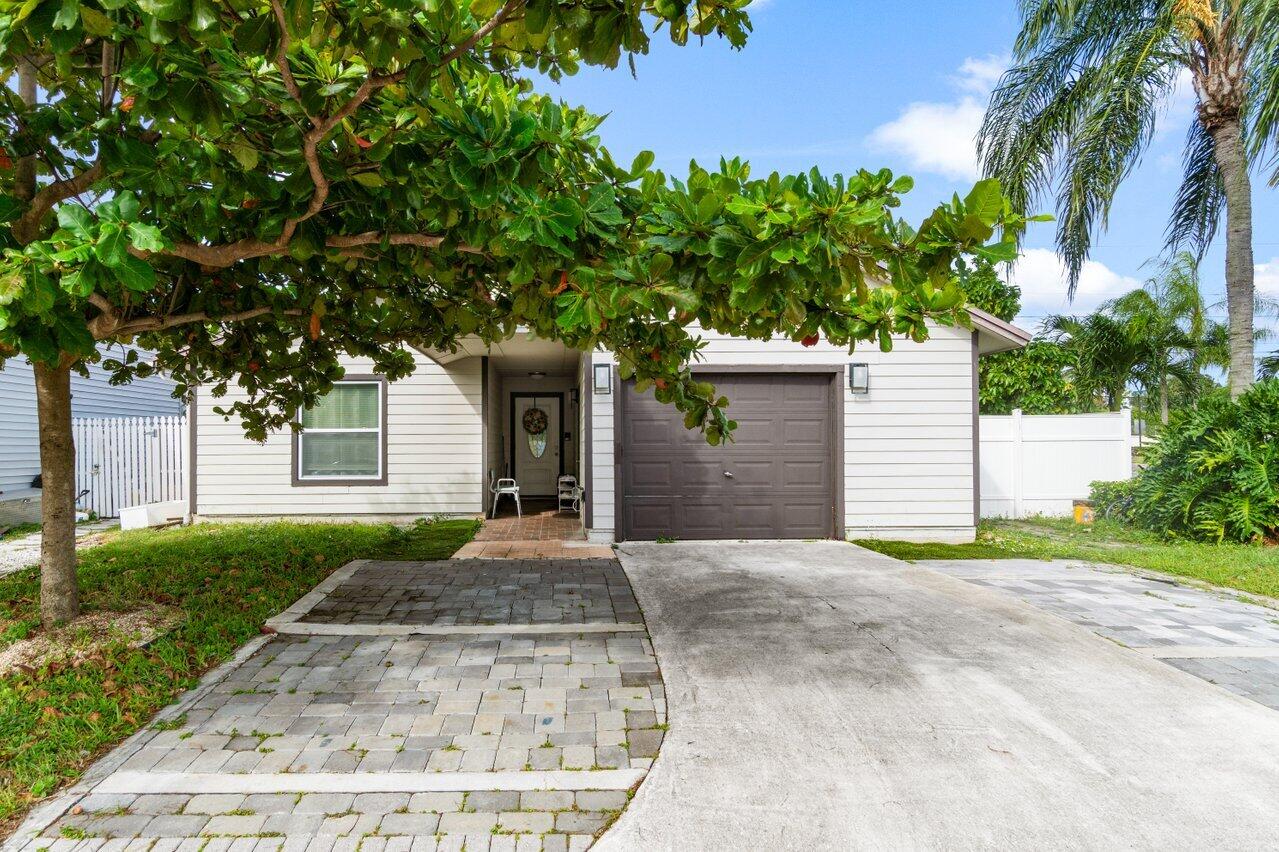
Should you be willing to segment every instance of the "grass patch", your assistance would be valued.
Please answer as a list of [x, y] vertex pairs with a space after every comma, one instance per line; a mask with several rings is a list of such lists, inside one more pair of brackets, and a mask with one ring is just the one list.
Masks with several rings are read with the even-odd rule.
[[14, 539], [21, 538], [40, 531], [41, 527], [39, 523], [35, 522], [23, 523], [12, 526], [0, 533], [0, 541], [4, 541]]
[[[37, 667], [27, 665], [0, 678], [0, 837], [36, 802], [76, 778], [92, 759], [143, 726], [152, 715], [260, 631], [263, 621], [293, 603], [332, 571], [352, 559], [445, 559], [474, 535], [478, 520], [444, 520], [403, 529], [387, 524], [215, 524], [111, 534], [102, 545], [81, 553], [79, 573], [84, 613], [157, 611], [176, 612], [176, 623], [141, 648], [124, 633], [100, 632], [84, 637], [61, 659], [45, 656]], [[32, 567], [0, 579], [0, 653], [22, 639], [40, 635], [38, 612], [39, 571]]]
[[1116, 564], [1158, 571], [1279, 599], [1279, 548], [1259, 545], [1215, 544], [1168, 538], [1101, 519], [1091, 526], [1076, 525], [1070, 519], [1031, 519], [1018, 521], [994, 520], [981, 522], [975, 543], [955, 545], [899, 542], [880, 540], [860, 540], [855, 543], [902, 560], [947, 559], [1028, 558], [1048, 559], [1068, 558]]

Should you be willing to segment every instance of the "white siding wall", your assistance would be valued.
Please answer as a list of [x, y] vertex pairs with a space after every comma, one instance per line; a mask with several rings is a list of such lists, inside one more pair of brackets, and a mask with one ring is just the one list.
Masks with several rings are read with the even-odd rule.
[[[8, 359], [0, 373], [0, 492], [27, 489], [39, 470], [38, 425], [36, 399], [31, 366], [24, 357]], [[73, 417], [111, 417], [176, 415], [183, 411], [183, 402], [171, 396], [175, 384], [166, 377], [154, 376], [122, 386], [111, 386], [108, 382], [108, 372], [97, 365], [90, 365], [88, 379], [73, 373], [71, 380]], [[119, 346], [104, 352], [109, 357], [120, 357]]]
[[589, 449], [591, 471], [590, 488], [587, 498], [591, 503], [592, 526], [588, 531], [588, 538], [593, 541], [610, 542], [614, 539], [615, 523], [614, 420], [614, 397], [620, 390], [614, 382], [611, 394], [593, 394], [593, 365], [598, 363], [611, 364], [611, 353], [594, 352], [583, 358], [584, 370], [582, 396], [591, 405], [591, 445]]
[[[845, 365], [851, 361], [870, 364], [870, 394], [850, 394], [846, 378], [840, 382], [844, 392], [845, 522], [847, 536], [963, 541], [974, 536], [973, 377], [973, 338], [969, 330], [935, 327], [929, 340], [921, 344], [897, 339], [889, 354], [867, 344], [852, 354], [823, 342], [809, 348], [785, 339], [754, 341], [702, 332], [709, 345], [703, 350], [708, 370], [716, 365]], [[595, 465], [593, 538], [614, 534], [613, 398], [594, 397], [593, 418]], [[596, 361], [609, 359], [607, 354], [596, 354]]]
[[[488, 472], [492, 471], [495, 477], [505, 476], [504, 449], [503, 449], [501, 421], [503, 409], [503, 386], [502, 379], [490, 360], [488, 367], [487, 396], [485, 402], [488, 431], [485, 437], [487, 461], [487, 469], [484, 473], [485, 488], [488, 488]], [[490, 498], [486, 493], [486, 507]]]
[[[292, 486], [291, 437], [287, 430], [269, 436], [263, 445], [245, 439], [239, 421], [226, 421], [211, 409], [234, 401], [231, 394], [217, 401], [204, 387], [197, 393], [196, 513], [201, 517], [301, 515], [338, 518], [376, 515], [408, 518], [438, 513], [479, 514], [482, 506], [482, 379], [480, 358], [468, 358], [443, 368], [420, 356], [414, 374], [387, 387], [388, 447], [388, 484], [384, 486]], [[344, 359], [348, 374], [372, 373], [372, 364], [365, 359]]]

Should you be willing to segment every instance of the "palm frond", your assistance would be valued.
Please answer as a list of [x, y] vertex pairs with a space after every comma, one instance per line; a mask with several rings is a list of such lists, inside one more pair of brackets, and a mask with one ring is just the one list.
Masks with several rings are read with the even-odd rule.
[[1188, 131], [1183, 157], [1183, 178], [1177, 194], [1166, 231], [1165, 249], [1174, 250], [1189, 246], [1197, 259], [1201, 259], [1215, 237], [1225, 206], [1224, 184], [1215, 158], [1213, 140], [1199, 121], [1195, 120]]
[[1273, 169], [1270, 179], [1271, 185], [1279, 185], [1279, 3], [1274, 0], [1252, 0], [1241, 4], [1241, 30], [1250, 47], [1251, 59], [1248, 66], [1249, 107], [1248, 140], [1250, 154], [1254, 161], [1266, 164]]
[[1056, 187], [1058, 220], [1058, 247], [1069, 271], [1068, 288], [1072, 297], [1096, 231], [1104, 229], [1116, 188], [1138, 163], [1152, 137], [1159, 108], [1173, 89], [1181, 62], [1173, 17], [1166, 4], [1131, 0], [1035, 0], [1023, 3], [1023, 29], [1017, 45], [1018, 64], [1007, 72], [992, 96], [979, 136], [979, 153], [985, 174], [998, 178], [1015, 206], [1029, 212], [1041, 196]]

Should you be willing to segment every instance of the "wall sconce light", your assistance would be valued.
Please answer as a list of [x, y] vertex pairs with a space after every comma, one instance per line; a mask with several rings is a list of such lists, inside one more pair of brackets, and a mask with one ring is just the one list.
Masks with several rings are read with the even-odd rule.
[[575, 406], [579, 403], [579, 388], [575, 387], [569, 388], [569, 393], [570, 403]]
[[607, 395], [611, 393], [611, 383], [612, 365], [605, 363], [593, 364], [593, 393], [599, 395]]
[[865, 363], [849, 363], [849, 388], [851, 393], [861, 395], [868, 394], [869, 390], [869, 366]]

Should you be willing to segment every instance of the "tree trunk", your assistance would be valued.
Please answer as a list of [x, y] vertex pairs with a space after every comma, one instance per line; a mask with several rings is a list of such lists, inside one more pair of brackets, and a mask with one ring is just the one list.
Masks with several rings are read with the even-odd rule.
[[1238, 117], [1208, 127], [1214, 142], [1214, 156], [1223, 179], [1226, 201], [1226, 287], [1229, 327], [1230, 361], [1228, 380], [1232, 398], [1236, 398], [1248, 389], [1254, 382], [1254, 265], [1252, 239], [1252, 207], [1247, 155]]
[[75, 451], [73, 442], [71, 416], [70, 363], [50, 365], [32, 361], [37, 396], [42, 487], [42, 517], [40, 609], [42, 622], [46, 628], [68, 621], [79, 615], [79, 595], [75, 543]]
[[1169, 421], [1169, 413], [1168, 384], [1167, 375], [1165, 374], [1160, 377], [1160, 413], [1161, 423], [1166, 426]]
[[[36, 194], [36, 158], [33, 154], [18, 158], [15, 165], [14, 182], [14, 194], [20, 201], [29, 202]], [[18, 73], [18, 97], [26, 106], [33, 106], [36, 102], [38, 93], [36, 67], [26, 57], [19, 57], [17, 61]], [[25, 117], [18, 125], [20, 131], [25, 130]]]

